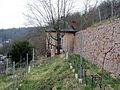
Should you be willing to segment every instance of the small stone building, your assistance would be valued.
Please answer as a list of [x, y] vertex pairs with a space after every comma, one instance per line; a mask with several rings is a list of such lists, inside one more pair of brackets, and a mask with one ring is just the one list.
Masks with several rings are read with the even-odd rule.
[[[60, 42], [61, 48], [60, 52], [61, 51], [60, 53], [68, 51], [68, 52], [73, 51], [74, 47], [74, 41], [76, 30], [71, 27], [71, 28], [67, 29], [63, 29], [60, 31], [61, 37], [60, 41], [61, 40]], [[55, 40], [57, 37], [57, 32], [53, 29], [48, 29], [50, 30], [46, 30], [46, 45], [47, 55], [49, 56], [53, 56], [57, 54], [57, 46], [56, 48], [57, 44], [57, 41]], [[50, 43], [52, 44], [49, 44]]]

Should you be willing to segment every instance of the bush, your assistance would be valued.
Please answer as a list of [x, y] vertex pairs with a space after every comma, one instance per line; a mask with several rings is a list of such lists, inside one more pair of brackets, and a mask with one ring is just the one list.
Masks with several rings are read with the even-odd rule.
[[18, 41], [20, 42], [15, 42], [11, 47], [11, 48], [8, 53], [8, 57], [12, 58], [11, 59], [11, 61], [20, 62], [25, 62], [27, 59], [27, 52], [28, 54], [28, 58], [29, 56], [28, 61], [32, 60], [32, 47], [28, 41]]

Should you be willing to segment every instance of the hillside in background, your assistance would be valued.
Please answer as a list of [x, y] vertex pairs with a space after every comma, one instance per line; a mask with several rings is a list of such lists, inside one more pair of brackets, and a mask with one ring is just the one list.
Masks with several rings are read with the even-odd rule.
[[30, 42], [31, 45], [32, 43], [32, 45], [36, 50], [36, 54], [39, 55], [37, 54], [41, 55], [39, 54], [44, 55], [45, 53], [45, 31], [44, 33], [45, 29], [41, 27], [29, 27], [27, 28], [21, 28], [5, 29], [0, 29], [0, 54], [5, 54], [7, 53], [9, 48], [12, 43], [18, 41], [22, 41], [26, 40]]
[[41, 30], [42, 29], [33, 27], [29, 27], [27, 28], [19, 28], [5, 29], [0, 29], [0, 39], [1, 43], [3, 41], [5, 41], [9, 39], [19, 39], [25, 37], [30, 33], [32, 33], [36, 30], [40, 30], [41, 32]]

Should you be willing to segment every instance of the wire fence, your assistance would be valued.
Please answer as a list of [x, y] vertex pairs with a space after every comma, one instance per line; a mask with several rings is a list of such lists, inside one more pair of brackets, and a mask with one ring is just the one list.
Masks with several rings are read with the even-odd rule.
[[2, 74], [1, 77], [5, 78], [3, 77], [9, 78], [5, 80], [7, 80], [6, 83], [8, 85], [2, 84], [4, 85], [0, 85], [0, 90], [18, 90], [18, 88], [21, 84], [22, 82], [25, 78], [27, 74], [28, 73], [29, 73], [31, 68], [34, 67], [34, 64], [32, 60], [29, 64], [27, 61], [23, 63], [20, 62], [16, 63], [15, 62], [9, 63], [7, 63], [6, 67], [6, 71], [5, 72], [7, 73]]
[[32, 60], [29, 61], [28, 58], [29, 58], [28, 56], [30, 55], [26, 54], [26, 58], [25, 62], [21, 62], [23, 61], [21, 59], [20, 61], [16, 63], [14, 62], [10, 62], [12, 61], [8, 58], [7, 57], [4, 61], [6, 62], [4, 62], [2, 67], [1, 68], [3, 69], [0, 69], [2, 73], [0, 73], [0, 81], [1, 79], [0, 85], [1, 83], [0, 88], [0, 90], [18, 90], [18, 89], [21, 85], [22, 82], [25, 78], [28, 72], [29, 73], [31, 69], [31, 68], [35, 67], [36, 63], [35, 65], [36, 62], [35, 61], [34, 48], [33, 51]]

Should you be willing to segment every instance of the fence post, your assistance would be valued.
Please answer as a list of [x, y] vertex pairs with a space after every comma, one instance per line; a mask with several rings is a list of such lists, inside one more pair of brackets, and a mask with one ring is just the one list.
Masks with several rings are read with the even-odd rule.
[[27, 73], [31, 73], [30, 72], [31, 67], [29, 65], [29, 61], [28, 52], [27, 54]]
[[13, 90], [17, 89], [16, 86], [16, 80], [15, 67], [15, 62], [13, 62]]
[[28, 52], [26, 58], [27, 56], [27, 69], [28, 67]]
[[6, 75], [8, 75], [8, 59], [6, 59]]
[[33, 66], [34, 68], [35, 60], [35, 56], [34, 58], [35, 53], [35, 49], [33, 47], [33, 57], [32, 55]]
[[82, 77], [83, 73], [82, 64], [82, 49], [83, 39], [82, 41], [83, 38], [82, 33], [81, 31], [79, 35], [80, 41], [80, 77], [79, 82], [82, 83]]

